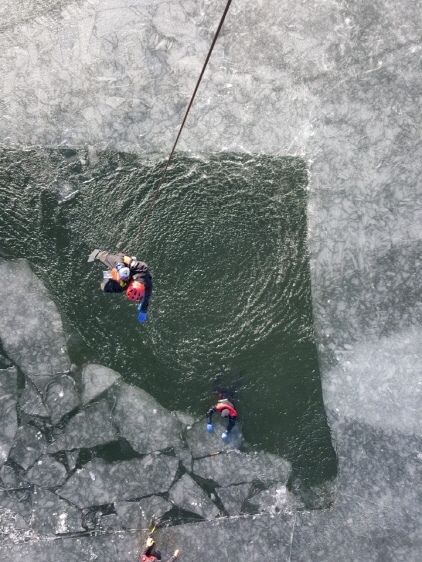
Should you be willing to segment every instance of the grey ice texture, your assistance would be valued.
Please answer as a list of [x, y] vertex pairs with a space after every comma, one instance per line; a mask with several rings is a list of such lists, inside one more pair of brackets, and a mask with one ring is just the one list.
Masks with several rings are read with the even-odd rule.
[[19, 404], [20, 410], [29, 416], [47, 417], [51, 416], [44, 403], [42, 394], [35, 387], [30, 380], [27, 380], [25, 387], [20, 396], [19, 400]]
[[17, 403], [18, 399], [17, 390], [17, 373], [16, 368], [12, 367], [8, 369], [0, 370], [0, 467], [7, 461], [10, 450], [12, 447], [18, 426], [17, 415]]
[[189, 448], [194, 458], [201, 458], [217, 452], [225, 452], [241, 448], [243, 437], [241, 431], [241, 425], [238, 421], [230, 432], [228, 440], [224, 442], [221, 438], [222, 433], [226, 431], [228, 421], [215, 414], [212, 420], [214, 428], [212, 433], [204, 432], [204, 420], [197, 421], [187, 429], [186, 437]]
[[81, 508], [112, 503], [118, 500], [138, 499], [149, 495], [166, 492], [170, 487], [175, 477], [179, 462], [176, 458], [165, 455], [148, 455], [143, 458], [120, 462], [108, 463], [102, 459], [95, 459], [86, 464], [72, 476], [58, 492], [61, 497], [67, 499]]
[[46, 390], [46, 396], [45, 400], [48, 408], [51, 413], [51, 419], [53, 424], [57, 424], [64, 416], [79, 406], [80, 400], [74, 380], [69, 376], [65, 375], [61, 375], [54, 378], [52, 382], [50, 382]]
[[184, 474], [174, 485], [169, 492], [169, 497], [170, 501], [187, 511], [194, 513], [206, 519], [211, 519], [215, 517], [219, 514], [219, 510], [216, 506], [204, 491], [188, 474]]
[[119, 435], [115, 426], [109, 406], [105, 399], [91, 405], [71, 418], [64, 429], [64, 433], [57, 438], [48, 448], [49, 453], [53, 453], [64, 450], [68, 451], [83, 448], [90, 448], [118, 440]]
[[13, 490], [27, 488], [31, 485], [24, 481], [17, 473], [15, 469], [9, 466], [5, 465], [0, 469], [0, 474], [1, 484], [4, 490]]
[[107, 367], [95, 364], [89, 364], [84, 367], [82, 374], [83, 391], [82, 392], [82, 402], [84, 405], [97, 397], [112, 386], [115, 382], [121, 379], [120, 374]]
[[[247, 502], [257, 506], [258, 510], [273, 513], [277, 513], [281, 511], [287, 512], [288, 511], [294, 511], [297, 506], [296, 499], [292, 493], [288, 491], [286, 486], [278, 484], [266, 490], [262, 490], [250, 498]], [[303, 509], [303, 505], [299, 506]]]
[[13, 447], [9, 456], [14, 462], [26, 470], [34, 464], [47, 450], [47, 440], [44, 434], [37, 428], [31, 425], [23, 424], [17, 430]]
[[[197, 561], [197, 554], [206, 552], [210, 559], [262, 561], [262, 556], [294, 562], [420, 562], [421, 545], [420, 524], [422, 517], [420, 498], [422, 443], [417, 412], [418, 402], [421, 321], [420, 276], [421, 265], [422, 173], [420, 70], [422, 15], [420, 3], [413, 0], [345, 3], [337, 1], [247, 0], [233, 3], [181, 140], [180, 149], [194, 152], [230, 150], [305, 157], [309, 168], [308, 236], [316, 339], [318, 343], [325, 404], [339, 460], [334, 507], [328, 511], [269, 514], [168, 528], [157, 535], [161, 550], [170, 554], [175, 545], [182, 547], [185, 562]], [[96, 148], [111, 147], [146, 154], [150, 149], [168, 153], [210, 43], [210, 31], [215, 29], [226, 1], [173, 2], [114, 0], [88, 0], [81, 2], [27, 2], [6, 0], [2, 5], [2, 114], [0, 136], [7, 145], [88, 145], [93, 162]], [[25, 560], [48, 562], [95, 557], [107, 562], [136, 560], [140, 547], [135, 536], [112, 536], [5, 547], [2, 554], [6, 562]], [[406, 384], [401, 389], [391, 378], [399, 372]], [[353, 380], [362, 367], [370, 377]]]
[[82, 522], [82, 514], [76, 507], [62, 500], [56, 495], [48, 490], [36, 489], [32, 495], [32, 509], [31, 524], [35, 531], [43, 535], [59, 534], [63, 534], [83, 531]]
[[234, 516], [239, 514], [241, 510], [243, 504], [245, 500], [249, 497], [252, 487], [251, 483], [245, 483], [231, 486], [223, 488], [216, 488], [217, 493], [223, 504], [226, 511], [230, 516]]
[[48, 455], [43, 455], [27, 473], [25, 477], [25, 480], [42, 488], [52, 488], [60, 486], [63, 484], [67, 477], [67, 471], [63, 464]]
[[114, 409], [115, 420], [119, 430], [123, 434], [135, 451], [144, 454], [172, 447], [179, 447], [183, 446], [181, 437], [182, 425], [151, 396], [141, 389], [123, 384], [118, 387]]
[[[39, 279], [35, 276], [26, 260], [20, 260], [6, 261], [0, 258], [0, 276], [2, 280], [0, 291], [0, 300], [2, 304], [2, 312], [0, 316], [0, 339], [9, 358], [13, 360], [34, 383], [38, 388], [43, 389], [51, 377], [57, 373], [69, 371], [70, 365], [62, 325], [61, 318], [56, 306], [49, 296], [47, 290]], [[17, 278], [23, 291], [11, 291], [10, 287], [16, 287]]]
[[137, 501], [127, 502], [129, 501], [115, 502], [114, 507], [118, 516], [122, 526], [127, 529], [150, 529], [154, 521], [157, 521], [174, 506], [174, 505], [160, 496], [151, 496]]
[[291, 472], [291, 465], [288, 461], [277, 456], [267, 453], [245, 453], [234, 450], [225, 454], [219, 454], [214, 456], [206, 457], [194, 461], [194, 473], [205, 479], [212, 480], [222, 487], [259, 480], [268, 485], [273, 482], [287, 483], [289, 477]]

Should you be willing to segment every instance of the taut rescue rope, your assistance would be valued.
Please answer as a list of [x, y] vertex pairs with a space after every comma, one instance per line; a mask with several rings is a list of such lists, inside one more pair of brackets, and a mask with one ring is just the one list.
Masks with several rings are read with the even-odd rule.
[[156, 200], [160, 188], [162, 184], [177, 144], [191, 108], [204, 73], [209, 60], [218, 37], [231, 4], [232, 0], [228, 0], [227, 4], [214, 37], [204, 64], [185, 114], [177, 136], [170, 154], [168, 158], [159, 181], [155, 190], [146, 215], [141, 226], [136, 246], [138, 247], [146, 224]]

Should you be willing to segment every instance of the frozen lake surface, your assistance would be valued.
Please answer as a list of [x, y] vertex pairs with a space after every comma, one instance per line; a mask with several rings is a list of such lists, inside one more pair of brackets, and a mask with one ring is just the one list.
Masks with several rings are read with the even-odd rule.
[[[267, 492], [250, 490], [248, 482], [230, 482], [214, 505], [226, 502], [230, 516], [201, 522], [201, 503], [218, 493], [219, 483], [212, 492], [189, 476], [196, 467], [176, 432], [165, 435], [172, 444], [158, 455], [133, 435], [130, 447], [144, 447], [138, 457], [121, 461], [122, 475], [116, 489], [109, 485], [115, 465], [74, 456], [75, 431], [84, 439], [96, 439], [92, 421], [100, 416], [112, 440], [117, 426], [109, 406], [127, 388], [118, 375], [109, 375], [101, 399], [82, 386], [73, 381], [60, 315], [43, 284], [24, 261], [2, 261], [1, 316], [0, 335], [4, 352], [26, 376], [25, 394], [19, 395], [23, 375], [3, 357], [0, 383], [2, 428], [0, 434], [2, 556], [5, 562], [103, 559], [111, 562], [136, 560], [142, 538], [139, 529], [120, 531], [129, 497], [116, 500], [115, 491], [140, 494], [135, 476], [140, 461], [158, 468], [161, 482], [151, 501], [161, 516], [168, 506], [159, 494], [176, 479], [170, 498], [186, 510], [190, 497], [196, 498], [196, 522], [158, 529], [157, 540], [165, 555], [179, 547], [186, 562], [205, 557], [257, 561], [264, 555], [279, 561], [420, 561], [421, 544], [421, 352], [421, 119], [420, 72], [422, 14], [420, 2], [382, 0], [378, 3], [274, 2], [234, 2], [179, 148], [187, 153], [220, 152], [301, 157], [309, 170], [307, 216], [314, 326], [325, 407], [338, 459], [338, 476], [331, 490], [334, 500], [330, 509], [308, 511], [284, 490], [286, 470], [278, 482], [265, 482]], [[223, 2], [150, 3], [131, 0], [92, 0], [80, 2], [3, 2], [1, 9], [2, 118], [0, 127], [2, 147], [85, 147], [93, 164], [100, 149], [124, 150], [142, 159], [161, 158], [169, 151], [223, 7]], [[77, 497], [80, 506], [106, 499], [116, 503], [115, 513], [104, 513], [104, 535], [80, 536], [81, 529], [96, 529], [100, 522], [49, 488]], [[64, 432], [54, 437], [63, 453], [61, 467], [43, 434], [53, 428], [36, 431], [25, 416], [43, 417], [47, 408]], [[65, 469], [77, 470], [82, 464], [80, 479], [90, 487], [85, 492], [62, 481]], [[32, 280], [28, 294], [10, 290], [15, 268]], [[74, 186], [62, 183], [56, 187], [64, 206], [76, 198]], [[236, 516], [236, 508], [255, 494], [256, 514]], [[137, 525], [146, 525], [145, 507], [136, 496]], [[25, 479], [4, 461], [9, 457], [27, 473]], [[178, 427], [187, 432], [180, 415], [170, 427]], [[37, 513], [32, 528], [28, 528], [32, 508]], [[219, 463], [230, 452], [210, 457]], [[69, 538], [49, 539], [68, 532]], [[70, 415], [83, 404], [80, 415]], [[3, 177], [2, 196], [8, 189]]]

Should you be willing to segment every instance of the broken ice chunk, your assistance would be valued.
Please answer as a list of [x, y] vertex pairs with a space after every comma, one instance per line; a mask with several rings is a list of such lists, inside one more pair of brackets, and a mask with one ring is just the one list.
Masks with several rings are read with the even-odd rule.
[[153, 522], [158, 520], [174, 506], [171, 503], [159, 496], [149, 496], [151, 497], [144, 498], [137, 502], [116, 502], [114, 505], [116, 511], [123, 525], [127, 529], [142, 529], [149, 528]]
[[28, 483], [23, 481], [19, 474], [10, 466], [4, 465], [0, 471], [0, 476], [3, 488], [7, 490], [16, 490], [31, 487]]
[[96, 364], [89, 364], [84, 367], [82, 374], [82, 381], [83, 385], [82, 396], [82, 404], [86, 404], [101, 394], [112, 386], [117, 381], [121, 379], [121, 375], [112, 369]]
[[197, 420], [191, 415], [185, 412], [177, 411], [172, 411], [171, 413], [177, 418], [180, 423], [188, 429], [190, 429], [194, 424]]
[[67, 475], [66, 469], [63, 464], [57, 461], [52, 457], [48, 455], [43, 455], [28, 472], [25, 477], [25, 480], [42, 488], [51, 488], [61, 486], [66, 479]]
[[247, 484], [242, 484], [230, 486], [223, 488], [217, 488], [216, 491], [222, 502], [229, 516], [233, 516], [238, 515], [244, 502], [248, 497], [251, 491], [252, 483], [245, 483]]
[[19, 402], [19, 406], [22, 412], [30, 416], [49, 417], [50, 415], [47, 409], [44, 404], [42, 396], [33, 383], [28, 378], [25, 383], [25, 387], [20, 397]]
[[191, 452], [187, 449], [182, 449], [178, 448], [174, 450], [174, 452], [176, 456], [181, 462], [188, 472], [192, 472], [193, 464], [193, 458]]
[[135, 499], [167, 491], [172, 483], [179, 465], [178, 459], [165, 455], [148, 455], [141, 459], [109, 463], [99, 458], [92, 460], [74, 474], [57, 493], [59, 495], [81, 508], [97, 505], [103, 505], [117, 501]]
[[219, 510], [216, 506], [203, 490], [188, 474], [184, 474], [170, 490], [169, 495], [170, 501], [179, 507], [185, 510], [196, 514], [208, 520], [214, 518], [219, 514]]
[[114, 441], [118, 439], [118, 433], [113, 423], [111, 413], [107, 402], [104, 400], [89, 406], [84, 410], [76, 414], [67, 424], [63, 435], [59, 436], [48, 448], [48, 452], [52, 453], [63, 450], [70, 450], [78, 448], [89, 448]]
[[275, 513], [282, 511], [292, 511], [295, 509], [296, 499], [292, 493], [288, 491], [285, 485], [276, 485], [268, 489], [261, 491], [248, 500], [251, 504], [256, 505], [259, 511]]
[[2, 508], [11, 510], [14, 513], [18, 514], [23, 517], [28, 523], [31, 515], [31, 495], [30, 490], [26, 489], [25, 490], [13, 491], [15, 490], [10, 490], [3, 492], [0, 491], [0, 507]]
[[164, 408], [150, 395], [140, 388], [121, 383], [116, 394], [116, 401], [113, 414], [121, 436], [127, 440], [136, 452], [144, 454], [173, 447], [183, 447], [181, 436], [182, 427], [180, 423], [169, 411]]
[[12, 367], [4, 370], [0, 370], [0, 467], [6, 462], [13, 444], [17, 429], [17, 372], [16, 368]]
[[189, 448], [194, 458], [198, 458], [203, 457], [215, 452], [226, 451], [239, 448], [243, 441], [240, 424], [237, 423], [229, 434], [228, 442], [221, 439], [222, 434], [226, 429], [228, 424], [227, 420], [215, 415], [213, 418], [214, 429], [212, 433], [207, 432], [205, 415], [203, 420], [197, 422], [187, 431], [186, 436]]
[[38, 533], [47, 534], [61, 534], [73, 532], [83, 531], [82, 522], [82, 514], [76, 507], [61, 499], [53, 493], [47, 490], [36, 488], [32, 496], [32, 510], [31, 525]]
[[69, 470], [73, 470], [76, 466], [77, 461], [79, 456], [79, 450], [76, 451], [66, 452], [66, 457]]
[[221, 486], [225, 487], [230, 485], [258, 480], [268, 484], [276, 482], [286, 483], [291, 471], [291, 466], [289, 462], [282, 458], [272, 454], [266, 453], [242, 453], [238, 451], [231, 451], [231, 452], [203, 458], [194, 461], [194, 473], [204, 478], [213, 480]]
[[46, 393], [46, 405], [51, 413], [51, 417], [53, 424], [57, 424], [61, 420], [63, 416], [75, 409], [80, 404], [80, 400], [76, 388], [74, 380], [70, 377], [66, 375], [62, 375], [57, 377], [48, 385]]
[[[10, 261], [0, 259], [0, 275], [2, 282], [0, 289], [0, 299], [2, 303], [2, 313], [0, 317], [0, 337], [7, 354], [40, 389], [45, 385], [45, 380], [59, 372], [65, 372], [69, 370], [70, 364], [66, 349], [66, 342], [60, 315], [46, 288], [32, 271], [27, 261], [22, 259]], [[11, 291], [10, 287], [16, 287], [16, 278], [26, 290]]]
[[47, 446], [47, 441], [44, 435], [36, 427], [29, 425], [23, 425], [18, 428], [16, 435], [15, 442], [10, 454], [10, 458], [26, 470], [31, 466], [46, 452]]
[[101, 529], [109, 531], [118, 530], [122, 530], [122, 522], [119, 516], [115, 514], [110, 514], [106, 515], [102, 515], [98, 523]]

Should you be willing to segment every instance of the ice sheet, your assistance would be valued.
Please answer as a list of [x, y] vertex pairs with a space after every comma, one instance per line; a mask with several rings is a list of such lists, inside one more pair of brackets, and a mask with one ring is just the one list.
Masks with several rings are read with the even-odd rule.
[[179, 462], [176, 458], [165, 455], [148, 455], [142, 459], [109, 463], [99, 458], [89, 462], [76, 472], [57, 493], [63, 498], [67, 499], [81, 508], [97, 505], [102, 505], [124, 500], [137, 499], [142, 497], [167, 491], [174, 479]]
[[121, 379], [120, 374], [104, 366], [95, 364], [89, 364], [84, 367], [82, 374], [82, 381], [83, 385], [82, 396], [82, 403], [85, 404], [97, 397], [113, 385], [117, 381]]
[[[68, 371], [70, 367], [60, 314], [41, 281], [34, 275], [28, 263], [23, 259], [7, 261], [0, 258], [0, 274], [3, 280], [0, 296], [2, 307], [0, 318], [0, 338], [4, 348], [9, 357], [28, 375], [38, 388], [44, 388], [46, 381], [56, 373]], [[23, 292], [9, 290], [18, 278], [21, 286], [26, 288]]]
[[61, 486], [67, 478], [67, 471], [63, 464], [59, 462], [49, 455], [43, 455], [25, 475], [25, 480], [41, 488], [53, 488]]
[[34, 426], [24, 424], [19, 426], [16, 435], [13, 447], [8, 457], [23, 468], [27, 469], [33, 465], [47, 450], [47, 440], [44, 434]]
[[49, 410], [53, 424], [57, 424], [62, 418], [80, 405], [80, 398], [74, 381], [70, 376], [64, 375], [59, 375], [61, 376], [54, 377], [48, 385], [45, 393], [46, 395], [45, 402]]
[[18, 425], [17, 412], [16, 408], [18, 399], [17, 388], [17, 373], [16, 368], [12, 367], [10, 369], [0, 370], [0, 467], [6, 462], [11, 448], [13, 444]]
[[291, 466], [289, 462], [275, 455], [267, 453], [244, 453], [237, 451], [233, 451], [226, 453], [222, 453], [214, 456], [206, 457], [194, 461], [194, 473], [206, 479], [212, 480], [220, 486], [226, 486], [259, 480], [268, 485], [273, 482], [286, 483], [289, 477], [291, 470]]
[[150, 496], [137, 502], [115, 502], [114, 506], [122, 526], [127, 529], [136, 529], [140, 530], [151, 529], [155, 523], [167, 512], [174, 506], [170, 502], [159, 496]]
[[192, 512], [206, 519], [211, 519], [215, 517], [219, 514], [219, 510], [209, 497], [205, 493], [201, 487], [187, 474], [184, 474], [174, 485], [169, 492], [169, 498], [172, 503], [188, 512]]
[[183, 447], [183, 443], [181, 438], [182, 426], [173, 415], [159, 404], [153, 397], [140, 388], [121, 383], [116, 392], [115, 406], [113, 410], [114, 419], [121, 436], [127, 439], [135, 451], [144, 454], [173, 447]]
[[104, 399], [87, 407], [70, 419], [65, 428], [63, 435], [61, 435], [48, 447], [48, 451], [52, 453], [64, 450], [68, 450], [84, 448], [89, 448], [114, 441], [118, 439], [118, 433], [114, 424], [108, 404]]

